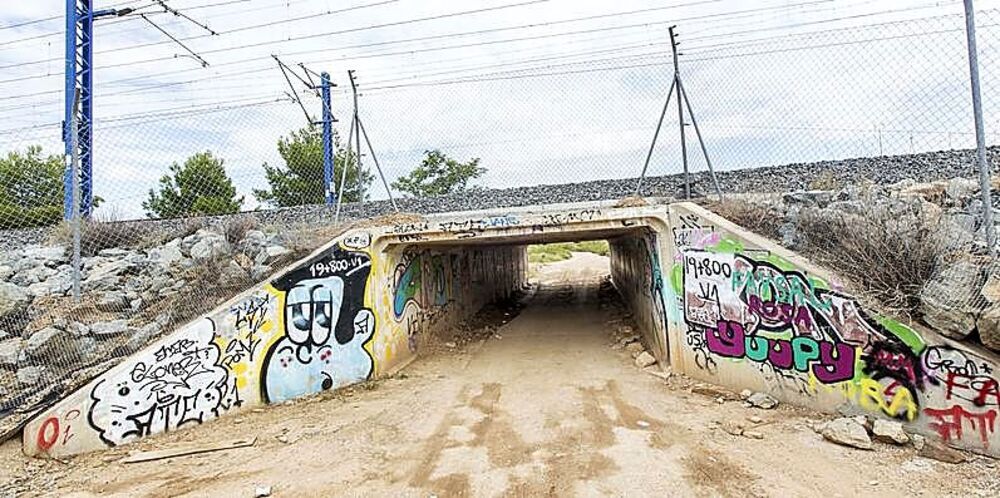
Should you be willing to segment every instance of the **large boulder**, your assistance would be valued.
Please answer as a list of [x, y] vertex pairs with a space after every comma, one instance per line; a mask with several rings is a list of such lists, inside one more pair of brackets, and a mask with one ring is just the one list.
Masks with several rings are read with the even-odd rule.
[[149, 261], [164, 268], [168, 268], [177, 264], [184, 260], [185, 256], [181, 247], [182, 241], [178, 237], [160, 247], [151, 249], [148, 252]]
[[32, 296], [27, 289], [8, 282], [0, 282], [0, 319], [9, 316], [18, 314], [26, 309], [32, 300]]
[[83, 287], [85, 291], [98, 290], [110, 290], [114, 288], [119, 284], [120, 276], [135, 271], [136, 267], [135, 263], [127, 259], [112, 259], [102, 264], [96, 265], [88, 273], [87, 277], [83, 282]]
[[127, 320], [122, 319], [105, 322], [98, 322], [90, 325], [90, 333], [97, 338], [107, 338], [125, 333], [128, 329], [128, 325]]
[[95, 302], [95, 306], [98, 310], [108, 312], [120, 312], [127, 308], [128, 304], [125, 293], [121, 291], [106, 291], [101, 293]]
[[979, 185], [977, 181], [971, 179], [958, 177], [948, 180], [945, 186], [944, 191], [946, 199], [952, 204], [960, 206], [968, 202], [979, 190]]
[[32, 260], [37, 264], [54, 267], [69, 261], [68, 253], [66, 247], [59, 245], [47, 246], [32, 245], [24, 248], [21, 252], [23, 259]]
[[968, 261], [958, 261], [945, 265], [936, 276], [926, 283], [920, 294], [920, 310], [926, 323], [945, 336], [959, 340], [964, 339], [975, 329], [977, 317], [985, 303], [980, 294], [983, 282], [979, 266]]
[[36, 359], [65, 355], [66, 351], [67, 343], [66, 339], [67, 333], [54, 327], [47, 327], [31, 334], [25, 342], [24, 349], [25, 353], [29, 356]]
[[42, 383], [46, 376], [46, 372], [47, 368], [44, 366], [36, 366], [32, 365], [19, 368], [16, 373], [16, 377], [19, 384], [26, 386], [32, 386]]
[[203, 238], [191, 247], [190, 252], [192, 258], [196, 260], [201, 261], [212, 259], [225, 255], [229, 252], [229, 246], [225, 239], [220, 236], [219, 237]]
[[21, 359], [21, 355], [23, 350], [22, 341], [16, 338], [1, 340], [0, 343], [0, 368], [11, 368], [16, 366]]
[[869, 450], [873, 448], [873, 444], [865, 427], [852, 418], [845, 417], [834, 420], [827, 423], [820, 428], [820, 434], [826, 439], [835, 443], [860, 449]]
[[991, 304], [980, 316], [977, 322], [977, 326], [979, 333], [981, 342], [988, 348], [995, 351], [1000, 352], [1000, 304]]

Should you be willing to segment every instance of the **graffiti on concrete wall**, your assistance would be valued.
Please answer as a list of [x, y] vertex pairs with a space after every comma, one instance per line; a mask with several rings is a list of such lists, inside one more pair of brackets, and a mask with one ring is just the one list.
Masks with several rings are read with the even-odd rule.
[[203, 319], [188, 327], [183, 333], [155, 349], [146, 351], [131, 361], [126, 375], [99, 381], [90, 393], [92, 403], [88, 415], [88, 421], [103, 442], [113, 446], [151, 434], [171, 430], [191, 424], [198, 424], [240, 404], [239, 394], [231, 383], [228, 372], [220, 363], [220, 350], [212, 341], [215, 332], [212, 320]]
[[754, 367], [766, 384], [778, 392], [807, 396], [835, 396], [866, 412], [904, 420], [938, 434], [943, 440], [975, 449], [987, 450], [999, 442], [996, 433], [1000, 391], [991, 361], [943, 343], [929, 344], [913, 328], [869, 311], [850, 296], [831, 287], [828, 282], [803, 272], [798, 266], [764, 249], [747, 249], [745, 241], [727, 235], [703, 219], [689, 214], [673, 232], [677, 253], [670, 284], [677, 299], [665, 301], [679, 310], [689, 356], [697, 369], [714, 376], [725, 362], [727, 368]]
[[285, 276], [272, 283], [275, 289], [284, 293], [283, 319], [284, 335], [269, 349], [264, 363], [263, 382], [265, 399], [270, 402], [282, 401], [306, 394], [332, 389], [367, 379], [373, 370], [373, 359], [364, 346], [372, 339], [375, 329], [375, 316], [365, 305], [366, 287], [371, 269], [370, 257], [364, 253], [336, 249], [324, 259]]
[[138, 354], [117, 368], [117, 374], [106, 376], [89, 389], [86, 407], [47, 420], [38, 431], [38, 446], [43, 452], [68, 443], [79, 431], [78, 419], [84, 419], [104, 444], [114, 446], [154, 433], [170, 431], [207, 421], [248, 402], [255, 404], [280, 401], [365, 380], [374, 371], [374, 359], [366, 347], [375, 332], [376, 317], [365, 301], [372, 266], [368, 253], [345, 248], [370, 243], [364, 236], [350, 238], [350, 244], [334, 247], [305, 264], [244, 297], [216, 315], [200, 319], [153, 347]]
[[393, 287], [393, 312], [396, 319], [401, 319], [407, 306], [412, 305], [419, 307], [422, 289], [422, 275], [421, 254], [416, 251], [406, 251], [396, 266]]

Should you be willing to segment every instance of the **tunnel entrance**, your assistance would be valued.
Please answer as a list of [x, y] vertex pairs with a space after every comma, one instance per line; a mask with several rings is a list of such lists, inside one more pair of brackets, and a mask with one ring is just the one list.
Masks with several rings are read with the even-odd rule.
[[[508, 331], [499, 335], [515, 334], [519, 337], [558, 336], [557, 342], [570, 343], [585, 336], [597, 337], [606, 351], [610, 322], [629, 320], [646, 348], [663, 364], [668, 364], [663, 272], [660, 265], [659, 232], [643, 222], [632, 220], [608, 228], [589, 229], [534, 230], [528, 233], [510, 234], [488, 234], [460, 239], [420, 241], [388, 248], [387, 254], [400, 254], [407, 263], [397, 269], [394, 303], [401, 319], [407, 322], [408, 335], [446, 337], [455, 328], [482, 310], [504, 308], [512, 297], [519, 299], [518, 317], [502, 326]], [[412, 260], [425, 259], [420, 264], [432, 281], [414, 285], [413, 277], [407, 278], [405, 268], [413, 265]], [[615, 309], [628, 311], [620, 316], [611, 316], [608, 312]], [[448, 262], [450, 269], [441, 269], [442, 261]]]

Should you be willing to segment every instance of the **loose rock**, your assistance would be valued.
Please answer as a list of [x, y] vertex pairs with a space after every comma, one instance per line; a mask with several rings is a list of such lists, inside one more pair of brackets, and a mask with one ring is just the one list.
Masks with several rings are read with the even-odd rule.
[[949, 447], [942, 443], [937, 441], [927, 440], [918, 454], [923, 457], [932, 459], [948, 463], [955, 464], [964, 463], [967, 459], [966, 455], [959, 451]]
[[876, 419], [872, 426], [872, 436], [875, 441], [899, 445], [909, 443], [910, 439], [900, 422], [880, 419]]
[[757, 392], [748, 397], [747, 401], [751, 406], [763, 409], [773, 409], [779, 404], [778, 400], [771, 396], [765, 393]]
[[644, 368], [652, 365], [656, 363], [656, 359], [649, 353], [644, 351], [635, 358], [635, 364], [640, 368]]
[[840, 418], [829, 422], [824, 425], [820, 432], [823, 437], [828, 440], [835, 443], [860, 449], [869, 450], [873, 448], [872, 442], [865, 428], [852, 418]]

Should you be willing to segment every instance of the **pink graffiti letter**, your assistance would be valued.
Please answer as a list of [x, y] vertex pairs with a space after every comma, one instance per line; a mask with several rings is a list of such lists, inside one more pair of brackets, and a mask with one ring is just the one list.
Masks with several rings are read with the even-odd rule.
[[714, 353], [724, 357], [741, 358], [745, 355], [745, 333], [742, 325], [735, 322], [720, 320], [716, 329], [710, 328], [706, 329], [706, 342], [709, 350]]
[[820, 342], [820, 359], [819, 363], [814, 364], [812, 369], [815, 376], [820, 382], [829, 384], [848, 380], [854, 378], [854, 371], [856, 350], [853, 346], [843, 343], [834, 344], [827, 342]]

